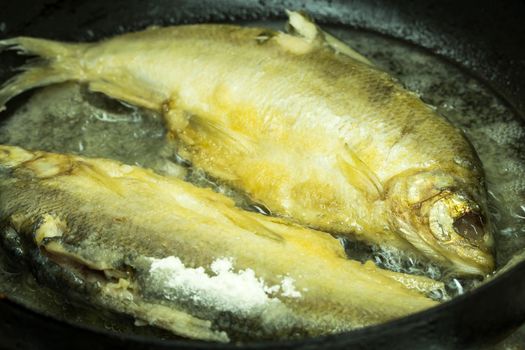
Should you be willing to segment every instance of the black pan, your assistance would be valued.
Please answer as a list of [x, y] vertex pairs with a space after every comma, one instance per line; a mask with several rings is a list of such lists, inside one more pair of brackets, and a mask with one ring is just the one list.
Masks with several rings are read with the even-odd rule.
[[[436, 0], [416, 1], [400, 0], [312, 1], [182, 0], [75, 1], [71, 0], [39, 1], [20, 0], [12, 1], [3, 0], [0, 9], [0, 37], [27, 35], [73, 41], [94, 39], [114, 34], [118, 31], [140, 29], [153, 24], [168, 24], [276, 19], [283, 19], [285, 8], [306, 10], [321, 23], [349, 26], [382, 33], [423, 47], [462, 67], [486, 83], [521, 116], [525, 119], [525, 3], [521, 1], [440, 1]], [[291, 342], [247, 344], [243, 346], [212, 344], [183, 340], [158, 340], [138, 336], [122, 335], [71, 323], [60, 322], [33, 312], [11, 302], [6, 298], [0, 300], [0, 349], [45, 349], [50, 348], [101, 349], [105, 348], [124, 349], [235, 349], [243, 347], [253, 349], [314, 349], [318, 348], [341, 349], [458, 349], [473, 348], [497, 342], [525, 320], [525, 263], [520, 263], [485, 285], [432, 309], [399, 320], [338, 335]], [[9, 73], [7, 67], [18, 64], [12, 56], [0, 57], [0, 78], [2, 82]]]

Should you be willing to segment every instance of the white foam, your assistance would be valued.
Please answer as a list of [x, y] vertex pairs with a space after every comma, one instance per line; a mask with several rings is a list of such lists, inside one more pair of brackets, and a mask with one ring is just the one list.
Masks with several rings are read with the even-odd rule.
[[279, 284], [268, 286], [262, 278], [256, 276], [255, 272], [251, 269], [240, 270], [235, 272], [232, 258], [220, 258], [212, 262], [210, 266], [211, 274], [207, 273], [204, 267], [192, 268], [186, 267], [178, 257], [171, 256], [163, 259], [151, 259], [150, 276], [151, 282], [156, 284], [162, 292], [164, 297], [169, 300], [190, 300], [200, 306], [211, 307], [219, 311], [228, 311], [236, 313], [247, 314], [259, 313], [266, 307], [273, 303], [280, 303], [280, 298], [298, 298], [302, 295], [295, 287], [295, 282], [292, 277], [284, 276]]

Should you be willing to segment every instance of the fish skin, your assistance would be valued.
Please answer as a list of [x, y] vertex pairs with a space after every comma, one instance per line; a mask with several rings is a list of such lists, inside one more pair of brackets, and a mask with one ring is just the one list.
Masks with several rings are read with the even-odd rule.
[[[293, 280], [300, 297], [291, 299], [278, 294], [278, 307], [267, 306], [267, 310], [256, 321], [266, 337], [275, 337], [275, 332], [285, 337], [294, 334], [316, 335], [339, 332], [404, 316], [439, 304], [423, 294], [442, 289], [444, 284], [424, 277], [402, 274], [380, 269], [370, 262], [364, 264], [347, 259], [341, 245], [329, 234], [304, 228], [283, 220], [244, 211], [235, 207], [232, 200], [211, 190], [196, 187], [179, 179], [162, 177], [148, 170], [114, 161], [26, 150], [12, 146], [0, 146], [0, 221], [4, 237], [8, 231], [12, 245], [14, 233], [26, 242], [26, 259], [31, 260], [40, 279], [52, 281], [52, 286], [64, 290], [64, 286], [84, 299], [113, 310], [126, 313], [183, 336], [207, 340], [228, 341], [230, 330], [211, 327], [217, 316], [212, 310], [193, 309], [187, 305], [171, 304], [165, 300], [147, 298], [146, 290], [155, 292], [155, 285], [140, 283], [148, 278], [149, 259], [179, 257], [188, 268], [207, 267], [217, 258], [233, 258], [236, 270], [252, 269], [257, 277], [272, 285], [278, 284], [279, 276], [287, 276]], [[240, 326], [239, 332], [250, 332]]]
[[71, 80], [87, 83], [91, 90], [163, 113], [172, 139], [181, 155], [212, 176], [247, 193], [254, 201], [262, 203], [274, 213], [306, 226], [409, 252], [417, 252], [445, 266], [454, 274], [474, 274], [485, 275], [494, 269], [492, 228], [486, 214], [486, 193], [481, 164], [474, 150], [462, 133], [387, 74], [372, 66], [369, 61], [298, 13], [289, 12], [293, 35], [266, 29], [207, 24], [158, 28], [122, 35], [94, 44], [68, 44], [23, 37], [0, 41], [0, 46], [43, 57], [42, 63], [33, 63], [0, 90], [0, 106], [23, 90], [60, 81]]

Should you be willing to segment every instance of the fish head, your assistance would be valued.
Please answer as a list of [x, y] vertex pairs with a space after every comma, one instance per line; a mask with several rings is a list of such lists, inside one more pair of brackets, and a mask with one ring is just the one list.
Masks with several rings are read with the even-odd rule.
[[493, 241], [492, 226], [487, 215], [486, 204], [486, 192], [479, 178], [468, 178], [455, 176], [441, 171], [432, 171], [419, 173], [398, 179], [390, 190], [390, 208], [391, 216], [390, 221], [396, 232], [402, 236], [420, 252], [431, 259], [439, 262], [449, 268], [453, 274], [462, 275], [486, 275], [494, 270], [494, 258], [492, 252]]

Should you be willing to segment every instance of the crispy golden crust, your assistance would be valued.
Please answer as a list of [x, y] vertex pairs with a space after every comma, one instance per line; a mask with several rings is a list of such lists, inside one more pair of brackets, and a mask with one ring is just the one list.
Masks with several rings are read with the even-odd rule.
[[[99, 43], [70, 46], [68, 50], [59, 44], [23, 38], [0, 42], [0, 46], [17, 45], [27, 52], [49, 58], [43, 66], [33, 67], [0, 91], [0, 103], [23, 89], [49, 83], [47, 76], [87, 82], [93, 90], [163, 113], [172, 138], [183, 156], [214, 177], [242, 190], [277, 214], [301, 224], [335, 233], [351, 235], [365, 241], [406, 250], [415, 250], [462, 273], [486, 273], [493, 267], [491, 255], [485, 255], [479, 265], [474, 255], [456, 246], [472, 245], [476, 256], [475, 244], [467, 239], [458, 238], [461, 244], [436, 241], [425, 224], [428, 219], [407, 204], [406, 196], [411, 192], [451, 190], [464, 192], [482, 208], [485, 204], [485, 194], [480, 163], [473, 149], [462, 133], [385, 73], [373, 67], [364, 59], [302, 17], [292, 17], [293, 35], [263, 29], [211, 24], [156, 28], [119, 36]], [[443, 173], [448, 179], [446, 189], [437, 184]], [[410, 177], [406, 192], [396, 193]], [[413, 174], [429, 174], [422, 183]], [[491, 234], [487, 228], [485, 246], [489, 246]]]
[[[86, 285], [95, 284], [101, 287], [96, 295], [82, 295], [108, 308], [129, 314], [186, 336], [207, 339], [225, 339], [218, 333], [203, 332], [206, 324], [191, 317], [215, 322], [217, 316], [212, 308], [194, 311], [190, 302], [180, 305], [145, 298], [145, 288], [140, 283], [148, 278], [148, 270], [143, 268], [144, 262], [151, 258], [178, 257], [188, 268], [207, 267], [218, 258], [233, 258], [236, 271], [250, 269], [270, 286], [277, 284], [285, 275], [292, 280], [301, 297], [292, 298], [276, 295], [280, 308], [264, 312], [276, 312], [276, 318], [257, 318], [263, 333], [282, 327], [283, 334], [295, 330], [312, 335], [337, 332], [397, 318], [437, 304], [423, 294], [443, 287], [441, 283], [422, 277], [401, 274], [379, 269], [370, 263], [364, 265], [347, 259], [339, 242], [328, 234], [303, 228], [277, 219], [243, 211], [235, 207], [230, 199], [206, 189], [201, 189], [177, 179], [164, 178], [150, 171], [112, 161], [38, 152], [27, 152], [15, 147], [0, 146], [0, 210], [2, 225], [8, 226], [39, 247], [39, 252], [70, 272], [83, 271], [77, 277], [85, 282], [77, 287], [83, 294], [90, 290]], [[57, 269], [48, 269], [39, 273], [56, 274]], [[156, 285], [148, 285], [147, 290], [155, 292]], [[178, 322], [182, 317], [190, 321]]]

